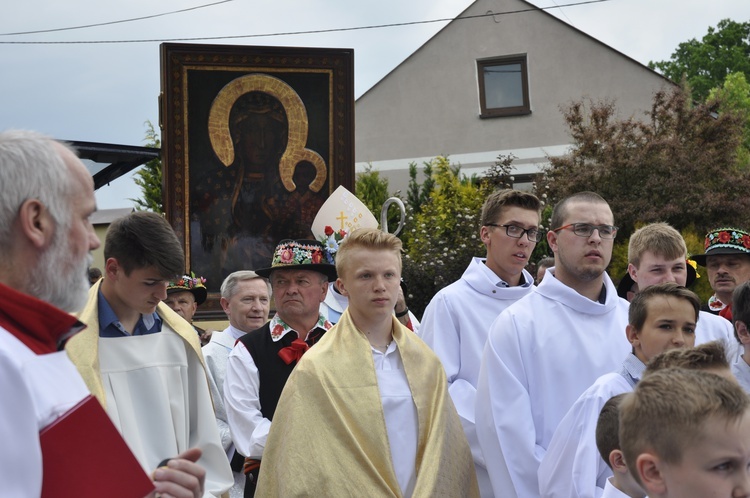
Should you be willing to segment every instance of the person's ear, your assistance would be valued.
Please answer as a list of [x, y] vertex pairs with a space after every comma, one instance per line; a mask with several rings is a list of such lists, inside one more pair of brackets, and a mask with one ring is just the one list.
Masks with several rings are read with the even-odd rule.
[[[225, 297], [221, 297], [220, 300], [220, 304], [223, 310], [228, 317], [229, 315], [229, 301]], [[194, 306], [195, 304], [197, 309], [197, 303], [194, 303]]]
[[627, 474], [628, 470], [622, 451], [618, 449], [615, 449], [610, 452], [609, 459], [610, 467], [612, 468], [613, 472], [621, 474]]
[[558, 237], [558, 233], [552, 230], [548, 230], [546, 234], [548, 244], [553, 253], [557, 253], [558, 249], [557, 239]]
[[341, 278], [337, 278], [336, 283], [336, 287], [342, 295], [348, 298], [349, 297], [349, 293], [348, 292], [345, 288], [345, 286]]
[[640, 345], [639, 333], [640, 331], [636, 329], [637, 328], [629, 323], [626, 327], [626, 336], [632, 347], [634, 348]]
[[105, 261], [104, 270], [104, 276], [109, 278], [111, 280], [117, 280], [118, 272], [122, 271], [116, 258], [109, 258]]
[[741, 344], [746, 345], [750, 344], [750, 332], [748, 329], [747, 324], [741, 321], [737, 320], [734, 325], [739, 339]]
[[486, 226], [482, 226], [480, 229], [480, 238], [483, 243], [487, 246], [490, 244], [490, 228], [492, 227]]
[[18, 213], [18, 221], [20, 230], [34, 247], [40, 249], [49, 245], [53, 239], [56, 226], [55, 222], [46, 206], [39, 199], [28, 199], [22, 203]]
[[663, 470], [664, 462], [658, 457], [649, 453], [642, 453], [636, 460], [636, 469], [638, 477], [648, 495], [664, 495], [667, 491], [667, 487]]
[[629, 263], [627, 269], [628, 273], [633, 281], [637, 283], [638, 281], [637, 275], [638, 269], [631, 263]]

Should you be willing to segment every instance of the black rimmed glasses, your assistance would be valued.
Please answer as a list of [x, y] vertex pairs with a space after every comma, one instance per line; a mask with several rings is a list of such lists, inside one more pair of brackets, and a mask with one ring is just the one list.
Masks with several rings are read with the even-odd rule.
[[593, 234], [593, 230], [597, 230], [601, 239], [615, 239], [618, 230], [618, 226], [608, 225], [595, 225], [587, 223], [573, 223], [554, 229], [553, 232], [557, 232], [564, 229], [570, 228], [575, 235], [582, 237], [589, 237]]
[[504, 224], [486, 223], [485, 226], [500, 227], [505, 228], [506, 233], [509, 237], [516, 238], [521, 238], [525, 233], [527, 237], [530, 242], [539, 242], [543, 236], [537, 228], [524, 229], [524, 228], [517, 225], [509, 224]]

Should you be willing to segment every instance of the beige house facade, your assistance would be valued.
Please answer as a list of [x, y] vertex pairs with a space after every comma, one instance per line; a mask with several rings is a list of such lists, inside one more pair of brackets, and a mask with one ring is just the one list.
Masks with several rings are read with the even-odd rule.
[[391, 192], [399, 189], [405, 194], [408, 183], [408, 164], [415, 161], [421, 172], [422, 163], [440, 155], [447, 155], [468, 176], [484, 172], [501, 155], [514, 154], [514, 174], [518, 189], [528, 185], [531, 176], [548, 163], [547, 157], [565, 154], [572, 142], [560, 108], [574, 101], [607, 99], [615, 102], [620, 118], [641, 117], [650, 107], [654, 92], [674, 84], [647, 67], [523, 0], [477, 0], [409, 57], [359, 98], [355, 105], [355, 141], [356, 171], [361, 172], [369, 165], [388, 179]]

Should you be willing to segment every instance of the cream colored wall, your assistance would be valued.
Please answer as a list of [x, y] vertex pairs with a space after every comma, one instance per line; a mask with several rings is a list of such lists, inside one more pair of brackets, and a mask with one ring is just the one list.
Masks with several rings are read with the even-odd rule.
[[[368, 162], [392, 180], [390, 188], [405, 188], [404, 173], [410, 160], [446, 155], [459, 158], [464, 170], [475, 167], [485, 168], [494, 162], [498, 151], [508, 152], [521, 151], [521, 160], [514, 162], [532, 172], [538, 169], [534, 165], [545, 161], [545, 154], [563, 154], [570, 139], [560, 109], [561, 105], [580, 99], [615, 99], [622, 118], [641, 114], [650, 107], [653, 92], [672, 84], [654, 72], [544, 12], [536, 11], [496, 17], [453, 21], [387, 76], [357, 100], [355, 107], [356, 161], [360, 172]], [[527, 59], [531, 115], [481, 119], [478, 88], [476, 61], [480, 59], [526, 53]], [[483, 15], [488, 11], [511, 11], [530, 8], [531, 4], [518, 0], [493, 1], [477, 0], [461, 16]]]

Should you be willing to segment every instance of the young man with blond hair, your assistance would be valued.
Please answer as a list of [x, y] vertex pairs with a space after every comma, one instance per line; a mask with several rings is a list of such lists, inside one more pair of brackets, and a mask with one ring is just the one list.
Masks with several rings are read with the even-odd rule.
[[750, 399], [737, 383], [715, 374], [679, 368], [667, 368], [645, 376], [636, 388], [621, 404], [619, 437], [627, 466], [650, 498], [667, 498], [744, 497], [750, 495]]
[[[630, 237], [628, 249], [628, 271], [630, 276], [637, 284], [639, 289], [643, 290], [648, 286], [664, 282], [673, 282], [681, 286], [686, 286], [689, 272], [694, 270], [687, 264], [687, 247], [681, 234], [669, 224], [661, 222], [649, 224], [635, 231]], [[696, 344], [717, 340], [723, 340], [732, 360], [736, 350], [731, 323], [720, 317], [701, 310], [699, 323], [696, 332]]]
[[439, 360], [427, 346], [395, 318], [393, 310], [398, 294], [401, 271], [401, 242], [395, 236], [373, 229], [356, 229], [341, 245], [337, 255], [338, 288], [349, 298], [349, 304], [338, 322], [318, 344], [302, 357], [286, 384], [269, 434], [257, 494], [266, 497], [304, 496], [312, 492], [320, 496], [405, 496], [409, 497], [460, 496], [478, 497], [478, 490], [470, 450], [448, 392], [445, 375]]
[[489, 497], [493, 495], [490, 481], [475, 429], [475, 407], [476, 389], [482, 353], [491, 324], [503, 310], [534, 289], [533, 278], [525, 269], [536, 243], [542, 236], [538, 228], [541, 204], [533, 194], [512, 190], [498, 190], [488, 196], [482, 208], [479, 235], [486, 248], [486, 258], [474, 257], [459, 280], [440, 290], [426, 307], [421, 326], [421, 337], [433, 350], [441, 360], [448, 378], [449, 391], [458, 411], [465, 432], [471, 446], [482, 496]]

